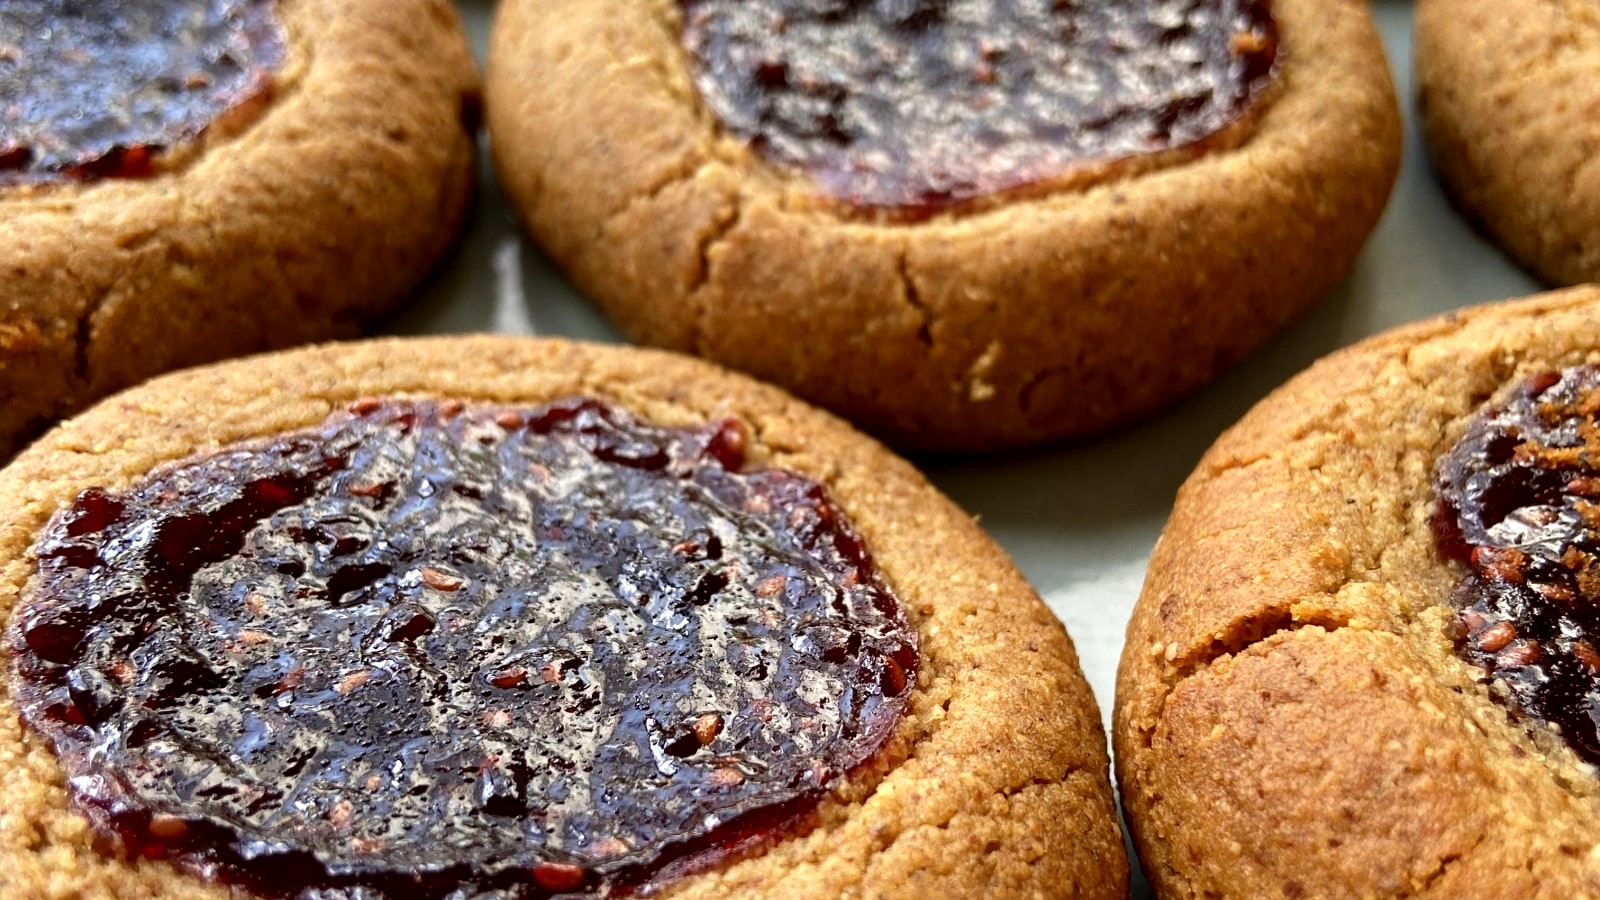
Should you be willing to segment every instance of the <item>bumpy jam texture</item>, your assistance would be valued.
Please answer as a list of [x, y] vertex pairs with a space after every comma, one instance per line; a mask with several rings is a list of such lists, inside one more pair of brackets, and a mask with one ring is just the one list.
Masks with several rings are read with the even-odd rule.
[[1201, 144], [1247, 111], [1271, 80], [1277, 56], [1277, 32], [1268, 0], [1129, 0], [1125, 2], [1023, 0], [683, 0], [686, 41], [700, 93], [724, 126], [771, 159], [809, 172], [824, 193], [857, 205], [926, 214], [958, 202], [1047, 180], [1079, 164]]
[[1455, 592], [1461, 653], [1484, 668], [1508, 703], [1518, 712], [1549, 724], [1589, 763], [1600, 763], [1600, 504], [1600, 367], [1584, 366], [1535, 377], [1518, 386], [1505, 402], [1481, 412], [1462, 439], [1440, 462], [1435, 529], [1442, 555], [1468, 565], [1469, 573]]
[[63, 761], [77, 803], [127, 854], [170, 857], [194, 870], [275, 895], [319, 898], [512, 898], [622, 890], [755, 848], [804, 812], [832, 783], [882, 749], [906, 705], [918, 663], [915, 636], [858, 538], [819, 484], [785, 470], [742, 471], [745, 433], [732, 421], [696, 430], [659, 429], [595, 401], [569, 401], [532, 411], [371, 400], [311, 431], [222, 450], [155, 473], [120, 495], [91, 488], [52, 522], [38, 545], [39, 575], [10, 627], [14, 692], [28, 724], [49, 737]]
[[0, 3], [0, 185], [149, 174], [153, 154], [195, 137], [226, 111], [264, 96], [284, 55], [284, 38], [272, 14], [273, 0], [29, 0]]

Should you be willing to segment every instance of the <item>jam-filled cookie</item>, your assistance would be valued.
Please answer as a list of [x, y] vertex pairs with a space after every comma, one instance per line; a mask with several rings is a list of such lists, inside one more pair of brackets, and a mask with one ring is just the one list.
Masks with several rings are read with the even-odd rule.
[[0, 602], [7, 680], [0, 694], [0, 866], [25, 895], [229, 897], [230, 887], [273, 898], [528, 898], [656, 892], [674, 897], [1124, 897], [1128, 885], [1099, 716], [1066, 634], [996, 545], [905, 463], [835, 419], [741, 376], [660, 352], [488, 337], [377, 342], [294, 351], [166, 376], [107, 400], [47, 434], [0, 473]]
[[696, 0], [509, 0], [501, 5], [491, 43], [487, 108], [497, 167], [532, 233], [632, 338], [713, 358], [786, 386], [902, 446], [954, 448], [1018, 445], [1094, 431], [1151, 411], [1202, 384], [1309, 305], [1345, 271], [1382, 209], [1398, 165], [1399, 121], [1385, 60], [1365, 4], [1351, 0], [1142, 0], [1136, 3], [1052, 3], [1045, 0], [914, 0], [905, 3]]
[[1553, 285], [1600, 281], [1600, 169], [1592, 164], [1600, 134], [1600, 6], [1580, 0], [1420, 0], [1416, 5], [1414, 49], [1420, 120], [1435, 169], [1464, 213], [1532, 273]]
[[51, 422], [99, 397], [171, 368], [353, 332], [413, 288], [454, 240], [469, 208], [478, 89], [475, 65], [453, 6], [444, 0], [42, 0], [0, 5], [0, 334], [0, 460]]
[[1118, 772], [1128, 823], [1158, 896], [1563, 898], [1600, 896], [1600, 347], [1600, 289], [1583, 288], [1460, 312], [1392, 331], [1326, 358], [1267, 398], [1214, 445], [1184, 487], [1153, 557], [1123, 653], [1114, 730]]

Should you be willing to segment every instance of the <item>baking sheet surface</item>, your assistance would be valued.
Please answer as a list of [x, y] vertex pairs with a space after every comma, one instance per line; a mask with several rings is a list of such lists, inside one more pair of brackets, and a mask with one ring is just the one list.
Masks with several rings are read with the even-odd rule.
[[[1071, 633], [1107, 721], [1125, 625], [1143, 578], [1146, 562], [1179, 485], [1216, 436], [1270, 390], [1326, 353], [1383, 329], [1462, 306], [1530, 293], [1539, 285], [1476, 235], [1453, 210], [1428, 167], [1416, 128], [1410, 76], [1410, 2], [1379, 0], [1370, 4], [1382, 30], [1406, 121], [1404, 163], [1393, 197], [1375, 234], [1342, 284], [1313, 311], [1211, 387], [1152, 420], [1100, 439], [1061, 448], [969, 459], [917, 459], [932, 481], [971, 513], [1005, 547]], [[486, 164], [475, 222], [463, 246], [421, 297], [388, 323], [386, 331], [403, 334], [491, 331], [619, 341], [621, 337], [516, 227]], [[460, 0], [481, 61], [492, 7], [488, 0]], [[1149, 897], [1148, 889], [1136, 878], [1134, 897]]]

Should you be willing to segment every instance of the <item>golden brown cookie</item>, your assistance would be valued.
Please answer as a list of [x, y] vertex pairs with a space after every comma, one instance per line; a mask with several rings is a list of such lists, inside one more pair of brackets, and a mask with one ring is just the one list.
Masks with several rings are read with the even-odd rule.
[[0, 458], [8, 457], [52, 421], [112, 391], [170, 368], [352, 333], [412, 289], [454, 240], [468, 210], [474, 168], [477, 74], [456, 11], [445, 0], [173, 0], [136, 4], [51, 2], [9, 5], [0, 15], [0, 363]]
[[[492, 38], [487, 108], [498, 170], [533, 234], [632, 339], [703, 355], [784, 385], [902, 446], [960, 448], [1018, 445], [1095, 431], [1146, 413], [1198, 387], [1312, 303], [1345, 271], [1380, 213], [1399, 164], [1399, 120], [1384, 56], [1364, 3], [1305, 0], [1207, 5], [1155, 2], [1133, 6], [959, 3], [835, 4], [822, 13], [793, 5], [664, 0], [514, 0], [501, 5]], [[1219, 79], [1199, 85], [1150, 43], [1172, 46]], [[887, 80], [882, 96], [833, 79], [836, 69]], [[966, 19], [1004, 9], [1003, 35]], [[998, 126], [959, 111], [971, 108], [1011, 110]], [[761, 31], [798, 42], [766, 56]], [[910, 73], [927, 69], [939, 87], [924, 92]]]
[[1513, 0], [1509, 2], [1424, 0], [1416, 4], [1414, 49], [1420, 120], [1434, 166], [1459, 208], [1522, 265], [1548, 283], [1559, 285], [1600, 280], [1600, 172], [1592, 163], [1600, 138], [1600, 120], [1593, 114], [1600, 97], [1600, 12], [1582, 0]]
[[1600, 789], [1588, 692], [1594, 688], [1592, 529], [1585, 447], [1596, 432], [1593, 364], [1600, 363], [1600, 290], [1582, 288], [1459, 312], [1388, 332], [1325, 358], [1263, 401], [1213, 446], [1183, 488], [1151, 563], [1129, 630], [1119, 675], [1114, 737], [1121, 794], [1136, 846], [1158, 896], [1558, 898], [1600, 895]]
[[[300, 603], [286, 628], [380, 602], [391, 603], [386, 642], [477, 632], [450, 610], [422, 613], [382, 591], [423, 591], [473, 598], [492, 579], [478, 579], [471, 560], [493, 543], [470, 540], [473, 508], [510, 522], [530, 521], [509, 489], [486, 488], [465, 474], [506, 460], [542, 491], [572, 475], [507, 435], [531, 433], [534, 420], [571, 424], [594, 458], [667, 473], [721, 498], [726, 476], [715, 464], [683, 476], [636, 420], [680, 430], [672, 440], [717, 457], [746, 456], [757, 480], [796, 499], [815, 480], [840, 514], [820, 517], [752, 488], [733, 518], [748, 517], [771, 529], [762, 546], [779, 548], [787, 528], [825, 538], [819, 544], [853, 559], [858, 534], [878, 573], [862, 569], [836, 582], [843, 598], [880, 584], [898, 600], [872, 600], [915, 634], [877, 658], [851, 694], [866, 721], [897, 705], [899, 717], [879, 748], [843, 777], [804, 767], [793, 825], [769, 820], [679, 878], [661, 874], [664, 897], [1126, 897], [1127, 871], [1093, 696], [1078, 669], [1068, 636], [997, 546], [909, 465], [826, 414], [771, 388], [693, 360], [652, 351], [497, 337], [383, 341], [291, 351], [167, 375], [103, 402], [45, 435], [0, 473], [0, 496], [12, 512], [0, 526], [0, 604], [12, 687], [0, 696], [0, 881], [12, 895], [226, 897], [229, 894], [162, 860], [131, 862], [95, 849], [89, 820], [71, 806], [60, 760], [19, 717], [55, 722], [66, 755], [75, 753], [71, 729], [184, 701], [189, 686], [211, 683], [194, 659], [258, 653], [277, 659], [280, 630], [223, 616], [194, 634], [225, 636], [223, 649], [170, 664], [153, 660], [177, 626], [111, 632], [143, 635], [141, 649], [102, 669], [77, 664], [62, 675], [63, 654], [119, 652], [123, 638], [75, 641], [99, 616], [142, 615], [160, 604], [226, 595], [245, 618]], [[702, 686], [642, 701], [659, 727], [662, 809], [678, 808], [674, 774], [709, 771], [714, 784], [735, 787], [764, 772], [723, 737], [750, 731], [745, 711], [695, 710], [690, 727], [660, 720], [676, 696], [702, 698]], [[322, 572], [317, 561], [377, 547], [342, 529], [393, 504], [409, 516], [425, 515], [430, 495], [453, 512], [440, 522], [454, 555], [434, 557], [435, 546], [383, 570], [352, 562], [337, 593], [319, 593], [302, 579]], [[121, 594], [120, 606], [63, 600], [60, 578], [129, 571], [110, 563], [117, 541], [106, 539], [90, 555], [73, 546], [133, 522], [135, 498], [146, 492], [170, 516], [142, 539], [157, 555], [146, 557], [138, 595]], [[565, 886], [596, 887], [607, 855], [644, 852], [599, 827], [562, 839], [562, 853], [498, 884], [496, 896], [541, 896]], [[418, 644], [394, 661], [344, 673], [329, 688], [315, 659], [343, 643], [376, 646], [352, 630], [261, 685], [267, 719], [302, 699], [384, 690]], [[649, 494], [608, 488], [586, 495], [628, 505], [627, 519], [582, 512], [545, 523], [539, 541], [565, 547], [574, 533], [611, 534], [632, 541], [654, 510]], [[205, 486], [195, 467], [174, 464], [199, 454], [212, 473], [285, 457], [310, 460], [321, 483], [343, 485], [300, 494], [310, 482], [242, 476], [208, 503], [221, 512], [189, 513]], [[565, 685], [596, 677], [586, 660], [486, 664], [484, 695]], [[686, 603], [724, 602], [719, 591], [792, 599], [812, 562], [784, 577], [760, 577], [757, 557], [711, 572], [723, 579], [683, 594]], [[381, 821], [359, 817], [322, 794], [295, 794], [311, 812], [291, 827], [357, 829], [341, 846], [386, 853]], [[307, 563], [273, 562], [267, 581], [222, 580], [210, 595], [189, 561], [201, 551], [214, 567], [277, 559], [271, 540], [302, 541], [315, 550]], [[125, 845], [158, 857], [203, 831], [187, 817], [133, 814]], [[373, 426], [385, 435], [424, 433], [434, 450], [394, 457], [392, 443], [364, 438], [334, 453], [305, 429]], [[621, 560], [610, 584], [644, 586], [637, 603], [653, 610], [676, 591], [657, 569]], [[685, 558], [730, 560], [745, 539], [710, 525], [670, 549]], [[825, 639], [813, 623], [785, 642], [793, 654], [868, 660], [864, 645]], [[624, 633], [630, 626], [613, 599], [578, 602], [568, 610], [609, 609], [572, 635]], [[240, 721], [218, 700], [209, 715], [121, 732], [128, 741], [155, 741], [185, 721]], [[320, 791], [352, 771], [365, 792], [384, 796], [390, 768], [329, 770]], [[623, 411], [620, 432], [565, 401], [589, 396]], [[138, 781], [91, 778], [77, 788], [85, 798], [130, 793], [116, 786]], [[352, 506], [301, 527], [295, 503]], [[279, 539], [229, 537], [241, 522], [270, 521]], [[149, 706], [106, 698], [130, 685], [155, 686]], [[771, 724], [795, 707], [783, 695], [752, 708]], [[518, 721], [516, 707], [486, 709], [479, 720], [487, 729]], [[538, 543], [503, 558], [506, 570], [540, 575], [523, 554], [538, 552]], [[508, 802], [500, 793], [476, 793], [461, 817]], [[576, 581], [539, 598], [555, 606], [582, 594]], [[495, 753], [467, 768], [493, 784]], [[262, 451], [260, 442], [291, 431], [303, 437]], [[279, 591], [262, 585], [282, 576], [305, 589]], [[440, 444], [437, 422], [452, 422], [456, 441]], [[387, 706], [396, 723], [410, 721], [408, 704]], [[208, 798], [238, 790], [207, 780]], [[767, 664], [740, 671], [764, 684]], [[814, 684], [799, 689], [821, 711]], [[416, 484], [395, 486], [415, 464]], [[750, 662], [731, 644], [725, 658]]]

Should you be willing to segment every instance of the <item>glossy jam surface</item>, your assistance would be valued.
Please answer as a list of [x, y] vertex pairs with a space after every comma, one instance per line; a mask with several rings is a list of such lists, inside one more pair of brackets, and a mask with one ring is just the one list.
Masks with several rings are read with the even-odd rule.
[[152, 154], [193, 138], [227, 110], [263, 94], [285, 55], [283, 33], [273, 17], [272, 0], [30, 0], [0, 3], [0, 184], [148, 175]]
[[1458, 444], [1440, 461], [1435, 529], [1442, 555], [1463, 562], [1470, 571], [1455, 593], [1461, 653], [1485, 669], [1514, 710], [1551, 725], [1588, 763], [1600, 764], [1600, 504], [1600, 367], [1586, 366], [1537, 376], [1518, 386], [1505, 402], [1482, 411]]
[[534, 410], [366, 400], [315, 430], [225, 449], [155, 473], [120, 495], [91, 488], [52, 522], [38, 546], [39, 577], [10, 626], [14, 692], [28, 724], [54, 742], [78, 805], [127, 854], [171, 857], [192, 870], [278, 896], [333, 898], [505, 898], [618, 892], [756, 848], [803, 813], [839, 777], [879, 752], [905, 709], [918, 664], [915, 636], [857, 536], [818, 483], [782, 469], [743, 471], [744, 431], [733, 421], [694, 430], [657, 428], [597, 401], [573, 400]]
[[856, 205], [925, 214], [958, 202], [1043, 181], [1085, 162], [1108, 161], [1202, 142], [1243, 115], [1271, 80], [1277, 56], [1277, 31], [1268, 0], [1129, 0], [1125, 2], [1021, 0], [683, 0], [686, 40], [700, 93], [724, 126], [774, 161], [809, 172], [824, 193]]

